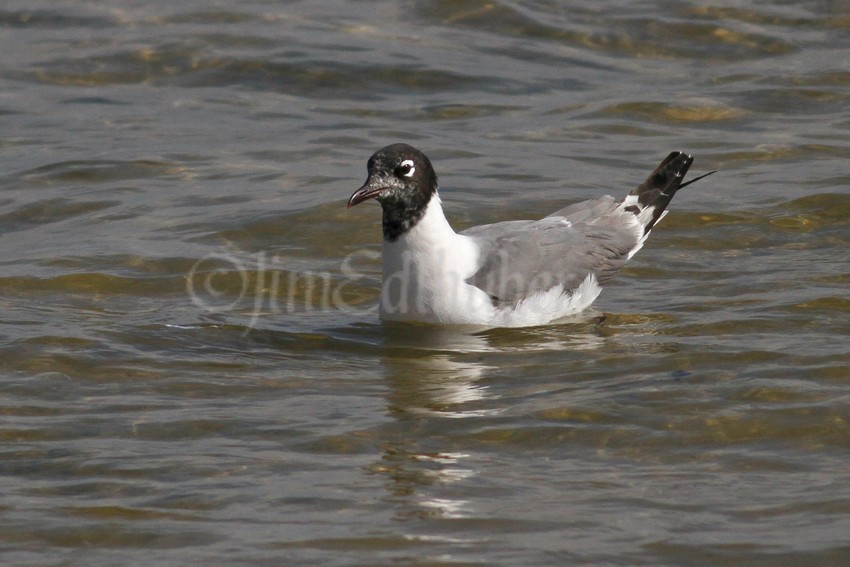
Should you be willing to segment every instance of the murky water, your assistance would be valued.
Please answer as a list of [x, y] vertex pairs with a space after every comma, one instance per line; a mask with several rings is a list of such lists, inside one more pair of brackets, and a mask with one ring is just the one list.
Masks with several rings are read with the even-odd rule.
[[[777, 565], [848, 565], [850, 551], [850, 14], [840, 1], [773, 5], [759, 2], [434, 2], [9, 2], [0, 7], [0, 475], [0, 558], [4, 565]], [[584, 318], [557, 326], [483, 331], [379, 323], [375, 310], [380, 278], [380, 212], [372, 205], [346, 211], [344, 202], [365, 177], [365, 161], [375, 148], [404, 140], [426, 151], [438, 167], [445, 206], [455, 227], [545, 214], [571, 201], [629, 191], [673, 148], [696, 154], [695, 172], [721, 171], [680, 193], [644, 248]]]

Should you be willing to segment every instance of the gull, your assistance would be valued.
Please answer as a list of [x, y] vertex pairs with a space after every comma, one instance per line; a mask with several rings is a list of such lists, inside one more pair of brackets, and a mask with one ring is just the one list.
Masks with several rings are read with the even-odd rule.
[[569, 205], [539, 220], [516, 220], [476, 226], [456, 233], [445, 218], [439, 193], [437, 175], [427, 155], [407, 144], [395, 143], [376, 151], [367, 162], [368, 177], [364, 185], [349, 197], [348, 208], [375, 198], [383, 209], [383, 280], [379, 303], [380, 317], [386, 320], [494, 327], [517, 327], [541, 325], [572, 316], [590, 307], [604, 286], [644, 244], [653, 226], [667, 214], [665, 210], [677, 190], [714, 172], [683, 182], [694, 157], [679, 151], [671, 152], [646, 179], [620, 202], [609, 196]]

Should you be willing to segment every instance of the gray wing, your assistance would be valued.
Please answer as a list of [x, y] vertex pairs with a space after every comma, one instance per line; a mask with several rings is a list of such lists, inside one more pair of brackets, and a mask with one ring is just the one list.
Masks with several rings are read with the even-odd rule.
[[546, 291], [559, 283], [566, 290], [574, 289], [592, 272], [601, 284], [607, 282], [625, 263], [631, 250], [638, 244], [643, 231], [634, 222], [634, 215], [625, 211], [610, 196], [569, 206], [537, 221], [512, 221], [474, 227], [460, 233], [474, 238], [481, 248], [480, 266], [477, 272], [467, 281], [488, 293], [496, 304], [511, 304], [538, 291]]

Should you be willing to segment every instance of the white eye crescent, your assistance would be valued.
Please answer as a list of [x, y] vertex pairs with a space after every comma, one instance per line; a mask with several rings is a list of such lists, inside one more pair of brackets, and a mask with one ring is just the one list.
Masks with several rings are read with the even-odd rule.
[[401, 162], [401, 167], [403, 172], [403, 176], [408, 178], [413, 176], [416, 170], [414, 164], [413, 160], [408, 159]]

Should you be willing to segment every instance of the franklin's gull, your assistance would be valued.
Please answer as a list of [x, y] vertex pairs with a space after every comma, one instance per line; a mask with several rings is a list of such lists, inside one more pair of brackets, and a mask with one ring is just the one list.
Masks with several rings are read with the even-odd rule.
[[592, 305], [602, 288], [643, 245], [654, 225], [666, 215], [665, 210], [677, 190], [714, 172], [682, 183], [694, 158], [682, 152], [671, 152], [641, 185], [619, 202], [608, 196], [569, 205], [540, 220], [518, 220], [478, 226], [456, 233], [447, 222], [442, 209], [435, 170], [427, 156], [410, 145], [399, 143], [380, 148], [368, 161], [368, 181], [349, 198], [348, 208], [375, 197], [383, 209], [383, 280], [379, 309], [382, 319], [506, 327], [541, 325], [579, 312]]

